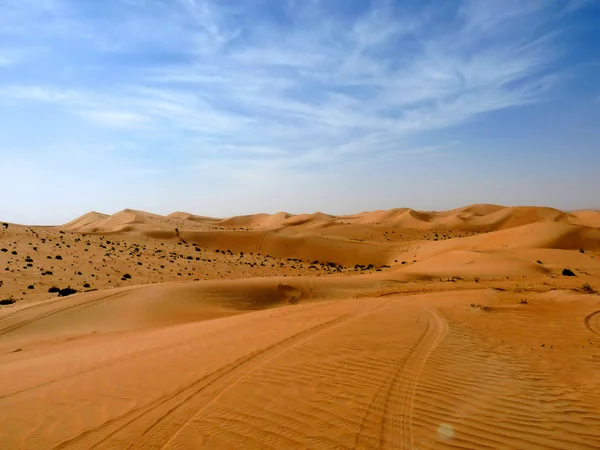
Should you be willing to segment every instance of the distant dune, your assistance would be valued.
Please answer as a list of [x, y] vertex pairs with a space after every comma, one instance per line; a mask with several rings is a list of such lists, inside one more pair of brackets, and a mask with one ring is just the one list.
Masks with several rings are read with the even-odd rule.
[[[110, 216], [92, 211], [62, 226], [62, 228], [80, 232], [93, 232], [102, 233], [120, 231], [125, 227], [133, 224], [163, 228], [171, 227], [179, 221], [183, 228], [188, 227], [197, 228], [197, 223], [231, 228], [274, 229], [288, 226], [309, 225], [333, 223], [392, 225], [404, 228], [486, 232], [543, 222], [557, 222], [598, 228], [600, 221], [600, 212], [588, 210], [566, 213], [552, 208], [519, 206], [512, 207], [484, 204], [477, 204], [451, 210], [439, 212], [418, 211], [407, 208], [398, 208], [389, 210], [364, 212], [352, 215], [337, 216], [320, 213], [294, 215], [283, 212], [272, 214], [255, 214], [221, 219], [178, 212], [165, 216], [127, 209]], [[137, 231], [135, 227], [124, 231]]]
[[387, 449], [524, 448], [595, 449], [600, 441], [600, 212], [589, 210], [566, 213], [552, 208], [478, 204], [441, 212], [400, 208], [346, 215], [276, 213], [217, 218], [178, 212], [165, 216], [129, 209], [110, 215], [92, 212], [58, 227], [0, 226], [0, 435], [0, 449], [163, 448], [378, 448]]

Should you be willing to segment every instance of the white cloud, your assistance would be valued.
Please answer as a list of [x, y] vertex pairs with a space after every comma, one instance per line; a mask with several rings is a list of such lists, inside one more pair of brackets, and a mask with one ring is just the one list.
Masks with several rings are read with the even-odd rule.
[[[299, 164], [309, 161], [326, 164], [346, 156], [386, 154], [406, 148], [437, 148], [440, 144], [416, 145], [406, 142], [421, 134], [460, 124], [481, 114], [542, 100], [560, 77], [547, 73], [561, 54], [556, 10], [542, 0], [494, 2], [467, 1], [453, 14], [439, 2], [415, 11], [397, 11], [387, 1], [357, 17], [343, 18], [324, 14], [331, 5], [320, 2], [286, 2], [292, 24], [285, 29], [261, 16], [242, 20], [254, 10], [246, 5], [233, 6], [210, 0], [181, 0], [165, 3], [126, 2], [121, 15], [105, 23], [77, 15], [77, 2], [47, 0], [47, 12], [63, 16], [64, 24], [75, 22], [74, 35], [84, 35], [90, 52], [107, 58], [103, 70], [110, 74], [109, 82], [87, 86], [87, 73], [81, 73], [76, 86], [69, 88], [59, 85], [12, 85], [0, 89], [0, 99], [52, 102], [98, 126], [134, 130], [152, 125], [152, 137], [173, 137], [191, 153], [208, 154], [223, 159], [249, 154], [256, 158], [275, 157]], [[143, 60], [124, 69], [108, 64], [117, 52], [126, 62], [132, 54]], [[39, 23], [39, 34], [69, 31], [58, 19], [49, 24]], [[164, 23], [158, 40], [155, 28]], [[160, 62], [153, 55], [169, 55]]]
[[[377, 11], [362, 17], [354, 26], [334, 28], [329, 21], [311, 28], [297, 27], [284, 35], [269, 35], [269, 30], [262, 30], [260, 42], [218, 56], [215, 60], [203, 61], [201, 66], [170, 67], [148, 79], [166, 87], [176, 83], [192, 92], [200, 92], [208, 102], [197, 110], [199, 116], [204, 115], [206, 105], [227, 105], [236, 125], [249, 116], [272, 138], [273, 124], [277, 124], [282, 138], [287, 132], [292, 138], [302, 133], [307, 143], [320, 142], [323, 148], [335, 148], [337, 138], [352, 140], [353, 129], [363, 133], [386, 133], [390, 139], [400, 139], [412, 132], [436, 129], [459, 123], [481, 113], [539, 100], [549, 87], [537, 77], [555, 57], [556, 49], [538, 36], [517, 33], [507, 40], [503, 29], [527, 19], [542, 22], [547, 19], [540, 4], [525, 8], [517, 1], [504, 6], [498, 14], [484, 10], [472, 1], [462, 12], [466, 24], [448, 31], [427, 33], [417, 17], [412, 23], [400, 23], [387, 11]], [[403, 43], [381, 58], [380, 47], [393, 47], [397, 40], [417, 32], [422, 41], [402, 55]], [[497, 34], [504, 36], [501, 41], [477, 48], [482, 37], [492, 38]], [[221, 110], [210, 106], [211, 113]]]
[[78, 115], [86, 120], [102, 125], [119, 128], [137, 128], [146, 126], [151, 121], [148, 117], [138, 113], [124, 111], [106, 110], [82, 110], [77, 112]]
[[7, 99], [31, 101], [38, 101], [63, 104], [72, 104], [82, 102], [82, 97], [81, 93], [71, 90], [44, 86], [32, 85], [13, 85], [0, 88], [0, 99], [4, 98]]

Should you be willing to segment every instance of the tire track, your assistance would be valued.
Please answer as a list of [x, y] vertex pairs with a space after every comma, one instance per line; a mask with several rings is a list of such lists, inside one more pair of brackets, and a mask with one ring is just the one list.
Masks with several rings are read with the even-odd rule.
[[[325, 327], [318, 326], [308, 334], [302, 333], [299, 339], [295, 339], [279, 351], [273, 352], [274, 354], [268, 355], [260, 361], [255, 361], [254, 365], [248, 368], [241, 374], [235, 378], [219, 391], [218, 395], [214, 396], [182, 424], [177, 430], [159, 449], [163, 450], [176, 439], [182, 430], [207, 408], [216, 401], [226, 392], [232, 388], [247, 376], [277, 357], [287, 352], [324, 333], [353, 321], [361, 319], [368, 315], [376, 313], [390, 304], [387, 302], [376, 306], [372, 307], [361, 313], [355, 314], [348, 314], [325, 324]], [[134, 446], [128, 448], [147, 448], [151, 441], [144, 445], [144, 441], [140, 443], [136, 442]], [[277, 349], [278, 345], [272, 348]]]
[[[40, 308], [52, 306], [57, 303], [62, 304], [74, 299], [79, 299], [83, 296], [90, 294], [97, 294], [102, 291], [90, 291], [88, 292], [83, 292], [68, 297], [59, 297], [43, 301], [37, 302], [31, 305], [22, 307], [22, 308], [16, 311], [0, 316], [0, 323], [19, 315], [27, 313]], [[148, 287], [148, 285], [138, 285], [134, 286], [117, 288], [120, 293]], [[153, 285], [168, 284], [166, 283], [157, 283]], [[108, 288], [103, 290], [109, 290]], [[109, 294], [114, 295], [116, 294]]]
[[122, 362], [134, 360], [139, 358], [168, 350], [202, 340], [217, 333], [221, 333], [230, 329], [238, 327], [234, 324], [226, 328], [214, 332], [177, 341], [170, 344], [162, 345], [142, 351], [129, 354], [98, 365], [87, 368], [78, 372], [74, 372], [56, 379], [52, 379], [45, 382], [3, 395], [0, 395], [0, 401], [23, 393], [27, 393], [33, 390], [41, 388], [86, 374], [109, 367], [114, 366]]
[[447, 323], [439, 314], [428, 309], [424, 309], [428, 319], [427, 327], [423, 333], [417, 340], [406, 357], [397, 366], [389, 382], [381, 387], [371, 402], [361, 424], [354, 447], [358, 449], [385, 448], [395, 448], [412, 449], [412, 414], [415, 392], [418, 385], [421, 373], [430, 355], [444, 338], [447, 332]]
[[2, 322], [20, 314], [42, 307], [46, 306], [50, 306], [56, 303], [58, 303], [65, 300], [62, 298], [58, 298], [56, 299], [51, 299], [46, 301], [42, 301], [22, 308], [14, 312], [9, 313], [4, 315], [0, 317], [0, 322]]
[[[481, 330], [487, 329], [481, 318], [471, 319], [462, 314], [454, 317], [451, 328], [443, 342], [444, 351], [435, 352], [431, 357], [431, 363], [439, 370], [430, 370], [427, 366], [423, 371], [417, 394], [414, 398], [415, 408], [414, 426], [425, 433], [415, 434], [415, 444], [428, 448], [492, 448], [587, 449], [598, 448], [600, 428], [594, 425], [600, 422], [598, 395], [592, 389], [574, 388], [560, 374], [557, 378], [546, 364], [537, 365], [538, 352], [528, 357], [518, 348], [502, 346], [481, 337]], [[548, 335], [561, 333], [568, 342], [577, 342], [590, 335], [581, 325], [583, 314], [578, 317], [562, 313], [546, 315], [543, 321], [549, 324]], [[519, 336], [528, 334], [531, 323], [542, 322], [538, 311], [525, 314], [520, 312], [506, 324], [507, 331]], [[597, 331], [600, 310], [586, 316]], [[572, 352], [576, 358], [576, 350], [564, 349], [556, 363], [562, 365], [563, 357]], [[580, 383], [580, 374], [574, 371], [568, 374]], [[593, 372], [594, 362], [589, 362]], [[573, 306], [564, 306], [564, 311]], [[456, 427], [460, 422], [460, 432]]]
[[425, 335], [424, 332], [411, 349], [409, 355], [398, 363], [393, 373], [380, 388], [375, 395], [369, 405], [361, 423], [355, 442], [354, 449], [364, 449], [381, 448], [385, 429], [386, 404], [392, 393], [392, 389], [397, 380], [401, 375], [402, 369], [418, 345]]
[[178, 347], [202, 340], [218, 332], [222, 332], [236, 327], [238, 325], [233, 325], [228, 328], [204, 335], [191, 337], [183, 340], [164, 345], [159, 346], [142, 351], [123, 356], [95, 366], [54, 379], [16, 391], [0, 396], [0, 401], [23, 393], [28, 393], [34, 390], [41, 388], [70, 379], [119, 364], [120, 363], [137, 359], [146, 356], [166, 351]]
[[[392, 420], [399, 416], [401, 417], [400, 435], [401, 449], [413, 449], [412, 423], [415, 395], [423, 369], [429, 357], [435, 349], [444, 339], [448, 331], [448, 326], [446, 320], [436, 311], [425, 308], [424, 310], [428, 317], [428, 327], [424, 335], [426, 338], [421, 340], [406, 368], [403, 372], [403, 378], [407, 380], [398, 386], [392, 398], [402, 397], [402, 403], [395, 403], [392, 412]], [[397, 441], [396, 434], [396, 427], [391, 427], [391, 437], [390, 441], [393, 447]]]
[[[312, 338], [331, 329], [374, 312], [386, 306], [388, 302], [360, 313], [349, 313], [297, 333], [287, 338], [244, 356], [225, 366], [171, 393], [100, 425], [54, 447], [54, 449], [111, 447], [120, 448], [160, 448], [175, 439], [181, 429], [202, 411], [219, 398], [222, 394], [244, 378], [248, 374], [256, 370], [273, 359]], [[210, 395], [216, 391], [218, 395]]]
[[[64, 303], [66, 298], [64, 297], [59, 297], [57, 298], [39, 302], [22, 308], [14, 312], [9, 313], [0, 317], [0, 322], [8, 320], [14, 317], [31, 311], [40, 308], [51, 306], [57, 303]], [[77, 298], [79, 298], [86, 293], [85, 292], [78, 295], [77, 294]], [[76, 296], [69, 296], [73, 299]]]
[[265, 232], [262, 232], [256, 247], [256, 253], [260, 253], [266, 236], [268, 232], [267, 231], [263, 231]]
[[584, 323], [587, 329], [594, 334], [600, 336], [600, 331], [596, 330], [592, 325], [592, 320], [595, 316], [600, 315], [600, 310], [597, 310], [587, 315], [584, 320]]
[[[0, 329], [0, 336], [11, 332], [24, 326], [28, 325], [37, 321], [60, 313], [66, 311], [83, 306], [86, 306], [92, 304], [111, 298], [117, 297], [139, 288], [141, 286], [136, 286], [122, 291], [104, 296], [97, 299], [69, 305], [61, 308], [53, 309], [45, 313], [40, 314], [5, 327]], [[24, 313], [35, 307], [24, 309]], [[11, 316], [18, 315], [22, 311], [18, 311]], [[47, 306], [47, 304], [39, 305], [40, 306]], [[52, 303], [50, 306], [57, 302]]]

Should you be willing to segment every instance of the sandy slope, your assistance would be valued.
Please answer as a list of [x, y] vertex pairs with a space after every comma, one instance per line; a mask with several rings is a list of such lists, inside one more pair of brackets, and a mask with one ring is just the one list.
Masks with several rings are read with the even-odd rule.
[[[141, 328], [95, 330], [108, 322], [109, 315], [88, 323], [88, 334], [79, 338], [61, 336], [57, 321], [72, 332], [70, 324], [81, 328], [87, 304], [111, 303], [115, 317], [124, 315], [117, 298], [101, 300], [90, 292], [88, 301], [79, 300], [80, 314], [67, 313], [62, 305], [29, 314], [21, 327], [14, 316], [10, 328], [1, 320], [3, 385], [0, 393], [2, 428], [0, 440], [8, 448], [199, 448], [380, 448], [596, 448], [600, 433], [600, 400], [596, 358], [600, 358], [600, 327], [597, 298], [566, 292], [526, 294], [528, 305], [520, 305], [511, 295], [489, 290], [466, 290], [454, 295], [444, 293], [311, 302], [243, 314], [214, 320], [189, 322], [183, 315], [179, 324], [148, 321]], [[485, 304], [490, 310], [484, 311], [469, 304]], [[541, 325], [531, 331], [531, 320]], [[93, 318], [91, 304], [86, 315]]]
[[[268, 214], [219, 219], [177, 212], [166, 217], [129, 209], [111, 216], [92, 212], [62, 227], [28, 227], [11, 224], [0, 228], [0, 298], [18, 300], [0, 309], [0, 448], [46, 449], [59, 448], [330, 448], [435, 449], [439, 448], [598, 449], [600, 438], [600, 296], [584, 289], [584, 283], [600, 290], [600, 232], [595, 211], [565, 213], [547, 208], [474, 205], [446, 212], [420, 212], [407, 209], [369, 212], [348, 216]], [[80, 293], [63, 298], [46, 292], [49, 285], [74, 286]], [[562, 269], [570, 268], [576, 276], [562, 276]]]

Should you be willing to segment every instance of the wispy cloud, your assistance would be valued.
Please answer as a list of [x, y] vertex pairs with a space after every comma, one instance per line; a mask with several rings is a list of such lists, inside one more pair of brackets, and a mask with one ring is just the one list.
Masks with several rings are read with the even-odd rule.
[[[126, 63], [123, 75], [111, 74], [110, 84], [96, 88], [95, 94], [109, 104], [124, 98], [139, 111], [118, 114], [86, 113], [82, 115], [105, 125], [139, 126], [142, 116], [155, 115], [176, 126], [202, 133], [235, 134], [250, 147], [257, 147], [257, 130], [266, 137], [260, 148], [273, 141], [279, 147], [287, 137], [305, 136], [307, 150], [317, 145], [329, 151], [354, 140], [356, 134], [382, 134], [399, 139], [412, 132], [432, 130], [460, 123], [475, 115], [539, 100], [551, 86], [546, 76], [561, 50], [556, 35], [556, 10], [545, 2], [491, 2], [465, 1], [455, 11], [447, 6], [426, 10], [400, 10], [387, 3], [340, 18], [318, 1], [301, 7], [290, 1], [278, 20], [290, 23], [289, 28], [252, 10], [234, 10], [216, 1], [176, 0], [168, 10], [152, 5], [145, 9], [135, 2], [123, 2], [119, 16], [109, 8], [100, 8], [96, 24], [80, 10], [77, 3], [55, 0], [43, 3], [47, 14], [56, 14], [49, 24], [41, 24], [40, 34], [55, 32], [61, 20], [76, 21], [75, 33], [96, 28], [95, 34], [110, 47], [111, 29], [119, 29], [119, 45], [111, 49], [117, 53], [141, 52], [135, 65]], [[9, 95], [25, 99], [69, 103], [72, 93], [52, 87], [43, 90], [38, 86], [18, 86]], [[167, 37], [184, 48], [180, 51], [154, 41], [155, 29], [147, 25], [159, 25], [161, 11], [169, 17]], [[164, 51], [164, 61], [142, 57]], [[248, 14], [252, 22], [236, 20]], [[102, 48], [91, 51], [102, 54]]]
[[101, 110], [83, 110], [76, 113], [85, 119], [98, 124], [111, 127], [124, 128], [133, 128], [142, 127], [148, 124], [149, 118], [141, 114], [123, 111]]
[[67, 105], [80, 103], [83, 99], [81, 93], [72, 90], [54, 87], [50, 87], [37, 85], [11, 85], [0, 88], [0, 100], [4, 99], [24, 101], [39, 101]]
[[[16, 1], [1, 0], [0, 37], [4, 45], [0, 51], [0, 107], [41, 103], [81, 120], [101, 135], [126, 139], [142, 146], [159, 147], [168, 142], [164, 151], [179, 152], [177, 160], [182, 167], [220, 167], [225, 171], [271, 170], [274, 166], [289, 172], [393, 157], [418, 157], [456, 147], [442, 132], [495, 111], [545, 101], [563, 81], [559, 62], [569, 51], [569, 43], [562, 38], [570, 29], [566, 18], [592, 2], [580, 1], [509, 0], [494, 2], [467, 0], [455, 2], [329, 2], [321, 1], [223, 2], [208, 0], [81, 2], [73, 0]], [[28, 48], [39, 52], [14, 68], [15, 57]]]

